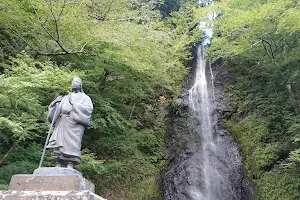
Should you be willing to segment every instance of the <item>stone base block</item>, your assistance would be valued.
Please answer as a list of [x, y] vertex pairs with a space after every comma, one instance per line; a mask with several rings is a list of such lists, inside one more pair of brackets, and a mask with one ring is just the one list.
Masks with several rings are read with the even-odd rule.
[[95, 188], [94, 184], [93, 184], [82, 177], [83, 176], [73, 174], [73, 175], [69, 174], [61, 175], [44, 176], [24, 174], [20, 174], [18, 175], [14, 175], [11, 180], [9, 187], [9, 190], [22, 191], [77, 191], [88, 190], [94, 193], [95, 189]]
[[89, 191], [0, 191], [0, 199], [3, 200], [105, 200], [105, 199]]

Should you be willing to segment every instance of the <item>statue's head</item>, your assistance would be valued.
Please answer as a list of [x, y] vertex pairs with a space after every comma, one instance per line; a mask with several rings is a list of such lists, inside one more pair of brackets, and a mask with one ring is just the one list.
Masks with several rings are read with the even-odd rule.
[[78, 77], [74, 77], [72, 81], [72, 92], [77, 90], [78, 91], [83, 92], [82, 87], [82, 80]]

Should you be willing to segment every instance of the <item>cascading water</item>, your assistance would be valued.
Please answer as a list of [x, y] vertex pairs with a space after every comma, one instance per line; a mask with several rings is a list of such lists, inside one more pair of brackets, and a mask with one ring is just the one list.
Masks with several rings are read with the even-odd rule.
[[204, 57], [202, 46], [198, 46], [197, 59], [196, 78], [194, 86], [189, 90], [189, 99], [190, 107], [192, 111], [192, 117], [199, 121], [198, 133], [201, 138], [202, 147], [200, 153], [203, 161], [201, 165], [202, 171], [202, 175], [204, 183], [204, 187], [203, 191], [193, 191], [194, 195], [194, 199], [213, 200], [219, 200], [223, 194], [219, 194], [226, 183], [227, 184], [224, 177], [217, 167], [219, 166], [215, 164], [219, 162], [217, 157], [221, 151], [220, 147], [215, 139], [213, 133], [212, 118], [212, 98], [209, 94], [207, 81], [206, 76], [206, 61]]
[[[196, 73], [194, 85], [192, 87], [189, 91], [189, 106], [192, 113], [192, 117], [200, 123], [197, 128], [197, 132], [201, 139], [201, 151], [199, 152], [203, 161], [201, 165], [201, 169], [204, 185], [203, 190], [191, 191], [194, 195], [193, 199], [198, 200], [202, 199], [209, 200], [219, 200], [222, 196], [221, 191], [226, 187], [227, 183], [225, 177], [218, 168], [218, 164], [221, 160], [218, 157], [222, 150], [213, 134], [214, 133], [212, 123], [212, 110], [214, 93], [213, 90], [213, 86], [209, 89], [213, 92], [209, 92], [206, 74], [206, 61], [204, 53], [204, 49], [207, 48], [213, 35], [213, 29], [204, 22], [200, 22], [200, 29], [204, 32], [204, 36], [202, 44], [198, 46], [197, 50]], [[213, 19], [215, 18], [215, 14], [208, 14], [207, 18]], [[205, 3], [205, 1], [199, 1], [199, 5]], [[206, 6], [210, 3], [206, 1]], [[212, 81], [213, 77], [211, 77]]]
[[[205, 58], [204, 51], [209, 45], [213, 33], [212, 28], [208, 26], [205, 22], [200, 23], [200, 28], [205, 34], [202, 40], [202, 44], [197, 47], [196, 60], [194, 68], [189, 76], [185, 81], [181, 97], [178, 101], [181, 108], [181, 112], [185, 112], [189, 113], [189, 123], [184, 117], [185, 115], [179, 116], [177, 111], [170, 117], [169, 138], [167, 142], [167, 156], [169, 161], [168, 168], [165, 173], [163, 181], [164, 189], [164, 196], [166, 200], [250, 200], [253, 192], [253, 188], [250, 182], [244, 176], [242, 163], [238, 148], [222, 123], [223, 113], [231, 110], [227, 105], [223, 90], [224, 75], [218, 64], [208, 65]], [[212, 2], [212, 0], [202, 1], [198, 4], [205, 5]], [[215, 14], [207, 15], [208, 18], [213, 19]], [[193, 84], [190, 83], [193, 79]]]

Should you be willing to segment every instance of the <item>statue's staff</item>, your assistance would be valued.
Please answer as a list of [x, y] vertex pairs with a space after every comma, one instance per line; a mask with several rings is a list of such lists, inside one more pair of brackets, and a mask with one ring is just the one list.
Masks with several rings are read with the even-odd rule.
[[[48, 132], [48, 133], [44, 147], [41, 158], [39, 165], [39, 168], [43, 166], [42, 165], [44, 158], [45, 153], [47, 145], [48, 144], [51, 133], [54, 126], [54, 124], [56, 120], [57, 116], [56, 116], [59, 105], [59, 102], [61, 101], [56, 101], [55, 105], [55, 109], [54, 109], [55, 111], [53, 115], [50, 112], [50, 117], [49, 115], [48, 120], [51, 120], [51, 123], [50, 128]], [[62, 97], [60, 96], [56, 98], [61, 100]]]

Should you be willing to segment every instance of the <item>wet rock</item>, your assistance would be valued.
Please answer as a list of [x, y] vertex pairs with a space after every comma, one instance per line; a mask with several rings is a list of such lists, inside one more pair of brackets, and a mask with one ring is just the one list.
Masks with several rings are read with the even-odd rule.
[[[205, 186], [202, 167], [204, 161], [201, 152], [201, 138], [197, 132], [197, 130], [201, 122], [191, 117], [191, 114], [188, 108], [189, 104], [189, 95], [188, 91], [193, 85], [195, 68], [192, 68], [183, 85], [183, 90], [177, 103], [177, 110], [184, 114], [177, 115], [172, 112], [169, 113], [169, 122], [166, 141], [167, 145], [166, 153], [168, 160], [168, 166], [163, 176], [163, 192], [166, 200], [207, 200], [205, 196]], [[215, 192], [219, 194], [218, 198], [212, 197], [213, 200], [250, 200], [254, 192], [254, 187], [246, 177], [245, 178], [242, 160], [239, 154], [239, 150], [238, 146], [228, 132], [223, 122], [224, 119], [230, 118], [232, 110], [227, 102], [224, 90], [224, 82], [227, 73], [226, 69], [220, 67], [219, 63], [213, 63], [212, 68], [214, 80], [208, 80], [207, 83], [212, 83], [209, 88], [214, 94], [214, 99], [213, 104], [214, 110], [211, 115], [213, 130], [213, 136], [218, 146], [219, 151], [217, 155], [212, 155], [210, 161], [215, 163], [216, 167], [220, 173], [224, 174], [224, 182], [219, 184], [224, 184], [224, 187]], [[210, 74], [207, 74], [210, 78]]]

